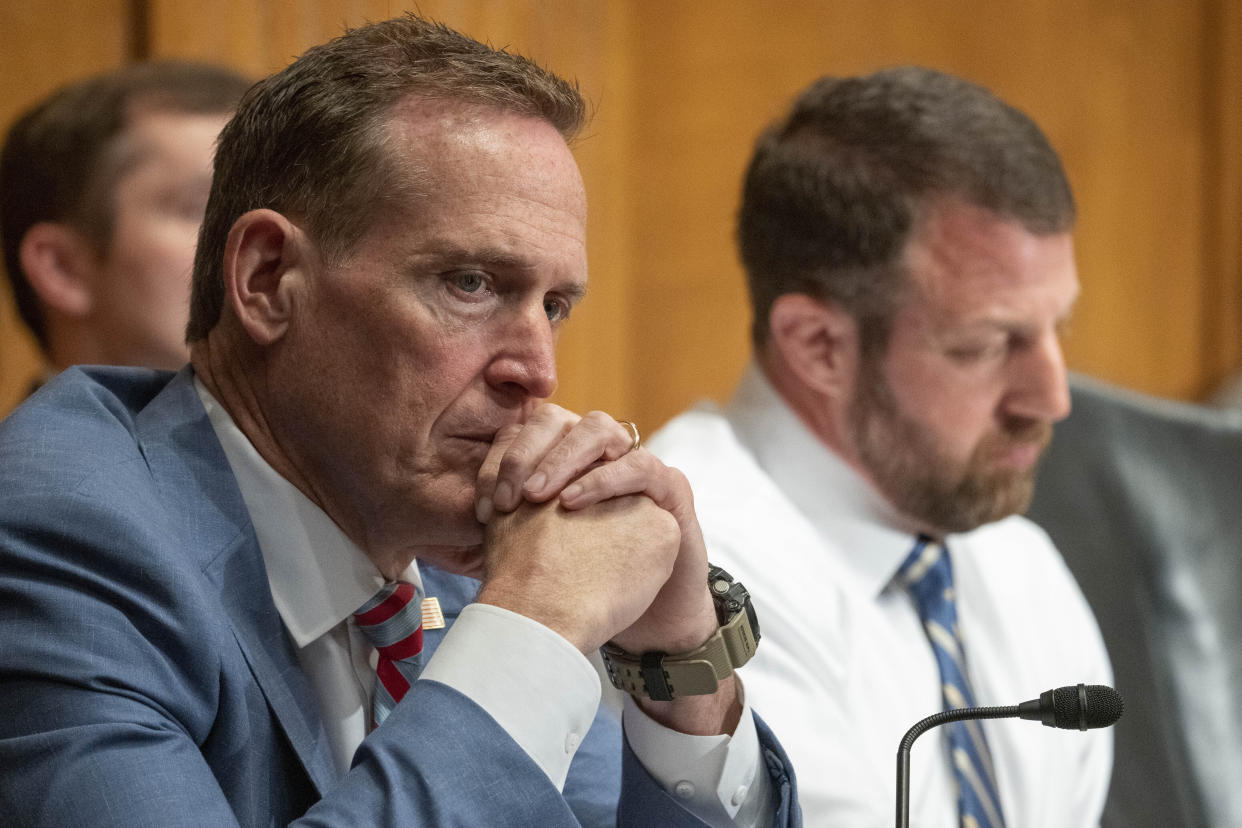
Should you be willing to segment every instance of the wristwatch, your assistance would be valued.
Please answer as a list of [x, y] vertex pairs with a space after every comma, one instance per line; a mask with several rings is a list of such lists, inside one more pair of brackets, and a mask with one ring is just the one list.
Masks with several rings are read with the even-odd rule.
[[651, 651], [635, 656], [610, 643], [601, 648], [602, 658], [612, 685], [625, 692], [659, 701], [716, 693], [720, 681], [751, 659], [760, 638], [759, 624], [748, 591], [724, 570], [709, 563], [708, 584], [717, 615], [718, 629], [704, 644], [689, 653], [671, 654], [661, 651]]

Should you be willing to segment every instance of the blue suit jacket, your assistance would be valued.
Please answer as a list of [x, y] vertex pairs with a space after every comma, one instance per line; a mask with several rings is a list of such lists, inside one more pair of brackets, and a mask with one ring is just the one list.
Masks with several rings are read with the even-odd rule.
[[[613, 825], [620, 796], [624, 821], [638, 825], [699, 825], [649, 777], [624, 746], [617, 720], [601, 712], [575, 759], [563, 795], [497, 723], [466, 697], [439, 682], [419, 681], [387, 721], [360, 747], [350, 774], [337, 778], [316, 703], [272, 599], [253, 528], [233, 476], [193, 388], [192, 376], [128, 369], [70, 369], [0, 424], [0, 811], [7, 825], [283, 825], [295, 821], [325, 825]], [[439, 596], [450, 623], [478, 587], [472, 580], [424, 568], [428, 592]], [[768, 766], [782, 796], [781, 822], [798, 823], [791, 772], [778, 745], [759, 721]]]

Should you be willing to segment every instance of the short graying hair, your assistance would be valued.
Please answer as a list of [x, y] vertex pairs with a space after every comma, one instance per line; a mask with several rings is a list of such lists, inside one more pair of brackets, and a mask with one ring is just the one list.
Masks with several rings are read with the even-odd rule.
[[401, 17], [353, 29], [326, 44], [310, 49], [284, 70], [257, 83], [243, 99], [236, 114], [221, 134], [210, 196], [195, 258], [188, 341], [203, 339], [218, 322], [224, 302], [222, 256], [232, 224], [250, 209], [270, 208], [304, 223], [326, 258], [341, 256], [361, 238], [377, 209], [408, 181], [405, 168], [384, 149], [385, 128], [395, 105], [413, 96], [450, 101], [544, 119], [569, 142], [577, 135], [586, 118], [586, 105], [575, 84], [560, 78], [524, 57], [480, 43], [447, 27], [412, 14]]

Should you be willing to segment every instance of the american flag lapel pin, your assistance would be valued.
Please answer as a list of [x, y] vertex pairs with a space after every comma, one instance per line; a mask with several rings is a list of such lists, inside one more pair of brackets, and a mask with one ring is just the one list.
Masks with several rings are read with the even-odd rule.
[[445, 622], [438, 598], [433, 596], [424, 597], [421, 607], [422, 621], [422, 625], [425, 630], [435, 630], [445, 627]]

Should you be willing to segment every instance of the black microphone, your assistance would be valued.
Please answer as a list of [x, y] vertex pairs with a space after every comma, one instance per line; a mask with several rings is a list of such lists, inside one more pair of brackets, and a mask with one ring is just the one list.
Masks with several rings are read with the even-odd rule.
[[1062, 687], [1042, 693], [1038, 700], [1033, 700], [1019, 704], [1017, 717], [1027, 720], [1039, 720], [1046, 726], [1084, 731], [1090, 729], [1112, 726], [1122, 717], [1125, 702], [1116, 690], [1108, 686], [1079, 684], [1075, 687]]
[[1040, 721], [1046, 726], [1080, 731], [1111, 726], [1121, 718], [1124, 708], [1124, 700], [1114, 688], [1101, 685], [1080, 685], [1063, 687], [1041, 693], [1040, 698], [1012, 706], [962, 708], [935, 714], [916, 723], [901, 740], [897, 756], [897, 828], [909, 828], [909, 793], [910, 751], [915, 740], [927, 730], [946, 723], [971, 719], [1017, 718]]

